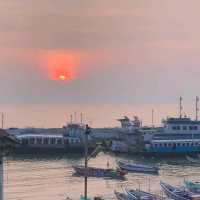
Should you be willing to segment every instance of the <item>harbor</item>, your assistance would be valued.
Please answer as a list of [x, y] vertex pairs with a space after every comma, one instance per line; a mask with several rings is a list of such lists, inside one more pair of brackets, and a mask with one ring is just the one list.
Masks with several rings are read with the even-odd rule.
[[[80, 195], [83, 195], [84, 187], [84, 182], [83, 177], [73, 176], [74, 172], [72, 166], [76, 164], [83, 164], [84, 159], [76, 154], [71, 154], [66, 156], [60, 155], [38, 155], [36, 156], [26, 155], [15, 157], [9, 157], [5, 160], [4, 169], [5, 169], [4, 176], [5, 184], [4, 195], [6, 200], [12, 200], [16, 199], [27, 200], [35, 200], [33, 199], [42, 200], [64, 200], [67, 196], [76, 200], [80, 199]], [[100, 154], [94, 159], [90, 160], [89, 166], [107, 168], [107, 161], [109, 161], [109, 166], [115, 168], [116, 166], [116, 160], [121, 159], [138, 163], [145, 163], [159, 166], [160, 170], [158, 175], [138, 173], [128, 173], [125, 180], [121, 180], [101, 178], [88, 178], [88, 197], [102, 196], [106, 199], [116, 199], [114, 192], [115, 190], [121, 192], [122, 190], [121, 186], [126, 186], [130, 188], [143, 190], [144, 191], [151, 192], [162, 196], [160, 181], [161, 180], [175, 186], [183, 186], [184, 179], [188, 179], [196, 181], [199, 181], [200, 173], [200, 166], [196, 164], [188, 162], [186, 159], [180, 158], [173, 159], [165, 158], [147, 159], [141, 157], [125, 156], [115, 156], [107, 154]]]
[[[179, 106], [179, 113], [177, 117], [167, 117], [162, 120], [161, 126], [146, 126], [142, 125], [142, 119], [136, 116], [135, 115], [133, 120], [126, 116], [117, 120], [121, 125], [117, 127], [103, 128], [105, 127], [99, 128], [92, 127], [88, 138], [88, 150], [91, 151], [95, 149], [100, 143], [104, 151], [118, 153], [138, 154], [149, 156], [179, 156], [194, 155], [200, 153], [200, 122], [198, 119], [198, 115], [199, 107], [198, 109], [199, 98], [196, 96], [196, 118], [194, 119], [182, 114], [183, 110], [182, 97], [180, 97]], [[57, 152], [68, 153], [75, 152], [79, 153], [84, 152], [84, 132], [87, 125], [83, 123], [82, 118], [80, 122], [73, 119], [71, 114], [71, 121], [66, 123], [60, 128], [53, 128], [49, 129], [41, 128], [28, 128], [24, 129], [16, 128], [5, 129], [7, 133], [19, 141], [19, 144], [15, 145], [13, 149], [15, 153], [37, 153], [44, 152], [48, 153], [53, 152]]]

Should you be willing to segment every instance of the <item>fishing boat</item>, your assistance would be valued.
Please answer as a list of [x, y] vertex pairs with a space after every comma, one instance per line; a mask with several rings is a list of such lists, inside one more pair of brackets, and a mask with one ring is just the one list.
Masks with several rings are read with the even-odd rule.
[[127, 172], [120, 169], [106, 169], [90, 167], [87, 168], [87, 172], [84, 166], [73, 166], [73, 168], [78, 175], [83, 176], [87, 175], [87, 177], [99, 177], [116, 178], [123, 178], [127, 173]]
[[114, 191], [115, 195], [118, 200], [136, 200], [136, 198], [131, 197], [127, 194], [118, 192], [115, 191], [115, 193]]
[[163, 199], [159, 196], [154, 194], [152, 194], [148, 192], [143, 191], [136, 189], [137, 190], [125, 188], [125, 190], [129, 197], [133, 198], [131, 199], [135, 199], [142, 200], [140, 199], [151, 200], [160, 200]]
[[187, 189], [192, 192], [196, 193], [200, 193], [200, 182], [193, 182], [188, 180], [184, 180], [184, 184]]
[[200, 195], [196, 195], [190, 192], [180, 188], [172, 186], [168, 184], [161, 181], [160, 183], [161, 187], [166, 195], [166, 196], [175, 200], [198, 200], [200, 199]]
[[186, 158], [189, 162], [194, 163], [200, 164], [200, 159], [196, 159], [188, 155], [186, 155]]
[[158, 167], [146, 165], [140, 164], [136, 164], [122, 161], [118, 161], [117, 163], [120, 168], [120, 169], [125, 170], [132, 172], [136, 172], [151, 173], [158, 173], [159, 169]]

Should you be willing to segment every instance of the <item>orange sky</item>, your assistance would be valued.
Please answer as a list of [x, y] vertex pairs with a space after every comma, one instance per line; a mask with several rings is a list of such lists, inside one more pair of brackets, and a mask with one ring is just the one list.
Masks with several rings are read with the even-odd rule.
[[[55, 124], [51, 120], [47, 111], [40, 115], [45, 119], [44, 126], [58, 126], [65, 113], [82, 110], [94, 119], [96, 126], [115, 124], [113, 119], [118, 117], [120, 113], [125, 114], [131, 112], [142, 116], [147, 123], [149, 120], [149, 112], [153, 108], [159, 107], [158, 123], [163, 116], [170, 114], [166, 111], [170, 109], [172, 114], [177, 112], [177, 100], [181, 94], [187, 104], [187, 113], [192, 114], [195, 96], [198, 95], [200, 81], [199, 77], [200, 69], [200, 61], [199, 57], [200, 47], [199, 39], [200, 31], [198, 24], [200, 2], [195, 0], [190, 1], [184, 0], [165, 1], [159, 0], [126, 0], [111, 0], [75, 1], [32, 0], [28, 1], [22, 0], [8, 0], [0, 2], [0, 56], [0, 87], [2, 95], [0, 103], [0, 110], [8, 113], [8, 126], [16, 125], [25, 126], [29, 124], [40, 125], [41, 120], [35, 120], [34, 109], [43, 107], [57, 114], [53, 120]], [[15, 123], [12, 119], [15, 115], [19, 116]], [[30, 118], [24, 118], [24, 114], [30, 116]], [[58, 81], [59, 77], [66, 81]], [[104, 113], [107, 117], [103, 120]], [[21, 111], [23, 107], [26, 112]]]

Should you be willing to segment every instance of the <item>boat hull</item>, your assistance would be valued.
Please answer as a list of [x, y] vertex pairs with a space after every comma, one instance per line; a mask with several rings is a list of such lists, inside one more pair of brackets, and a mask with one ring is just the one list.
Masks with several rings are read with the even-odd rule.
[[159, 170], [159, 169], [155, 167], [145, 166], [139, 165], [127, 164], [120, 161], [119, 160], [118, 165], [122, 170], [126, 170], [130, 172], [134, 172], [145, 173], [155, 173], [157, 174]]
[[82, 166], [73, 166], [74, 169], [77, 175], [83, 176], [87, 175], [87, 177], [99, 177], [116, 178], [123, 178], [125, 176], [126, 172], [120, 170], [108, 169], [95, 168], [89, 167], [86, 172], [85, 168]]
[[[160, 182], [161, 187], [166, 195], [168, 197], [175, 200], [188, 200], [193, 199], [191, 197], [187, 196], [188, 197], [184, 197], [180, 195], [179, 195], [169, 188], [170, 187], [172, 188], [172, 186], [170, 186], [169, 185], [162, 182]], [[175, 191], [175, 188], [174, 189]]]

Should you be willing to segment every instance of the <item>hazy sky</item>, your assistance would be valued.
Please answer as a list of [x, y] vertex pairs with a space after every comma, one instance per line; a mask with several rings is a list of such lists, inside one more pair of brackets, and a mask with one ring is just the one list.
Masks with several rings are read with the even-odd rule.
[[[200, 94], [200, 39], [199, 12], [200, 0], [175, 0], [171, 1], [157, 0], [63, 0], [5, 0], [0, 2], [0, 111], [6, 113], [6, 126], [40, 126], [49, 127], [60, 126], [68, 120], [71, 113], [83, 111], [86, 122], [92, 122], [93, 126], [106, 126], [117, 125], [115, 119], [126, 114], [131, 117], [135, 114], [139, 115], [147, 123], [151, 123], [151, 108], [155, 109], [156, 124], [162, 118], [172, 114], [176, 115], [178, 108], [177, 104], [179, 96], [182, 95], [185, 101], [185, 112], [192, 115], [195, 96]], [[66, 76], [68, 80], [63, 81], [57, 80], [60, 75]]]

